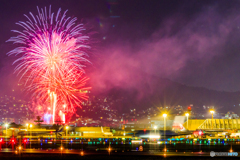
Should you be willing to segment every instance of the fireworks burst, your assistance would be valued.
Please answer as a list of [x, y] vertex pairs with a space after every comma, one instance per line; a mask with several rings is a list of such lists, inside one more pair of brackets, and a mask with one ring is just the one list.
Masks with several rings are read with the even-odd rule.
[[21, 55], [14, 63], [18, 63], [14, 71], [21, 75], [20, 80], [24, 80], [25, 85], [28, 91], [33, 93], [33, 97], [38, 98], [38, 103], [42, 105], [40, 108], [36, 105], [34, 106], [35, 110], [41, 110], [42, 115], [52, 113], [52, 122], [54, 123], [57, 117], [64, 121], [66, 116], [67, 121], [75, 112], [77, 106], [81, 106], [82, 100], [88, 100], [87, 91], [90, 87], [84, 87], [88, 78], [84, 77], [84, 64], [89, 61], [85, 58], [89, 57], [86, 52], [90, 47], [86, 43], [90, 37], [83, 35], [84, 28], [82, 24], [76, 24], [77, 19], [76, 17], [72, 18], [66, 16], [67, 10], [61, 15], [61, 7], [58, 11], [57, 14], [51, 13], [51, 7], [50, 5], [48, 13], [46, 7], [41, 9], [37, 8], [39, 14], [35, 16], [29, 11], [30, 16], [24, 15], [29, 21], [23, 22], [22, 21], [15, 23], [23, 27], [23, 31], [11, 30], [19, 35], [8, 40], [21, 45], [8, 53], [9, 56], [14, 55]]

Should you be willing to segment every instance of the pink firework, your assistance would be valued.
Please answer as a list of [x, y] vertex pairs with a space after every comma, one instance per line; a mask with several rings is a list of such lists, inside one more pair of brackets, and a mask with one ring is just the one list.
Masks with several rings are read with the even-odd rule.
[[13, 63], [18, 63], [15, 69], [21, 76], [20, 80], [24, 81], [25, 84], [28, 91], [33, 93], [33, 98], [38, 100], [37, 105], [33, 106], [35, 112], [43, 116], [46, 114], [52, 114], [52, 120], [53, 124], [57, 120], [65, 121], [66, 118], [67, 122], [76, 111], [76, 107], [81, 107], [82, 100], [88, 100], [87, 92], [91, 87], [84, 87], [88, 79], [84, 75], [84, 64], [88, 63], [86, 51], [90, 48], [86, 43], [89, 37], [83, 34], [84, 29], [82, 24], [75, 24], [77, 19], [76, 17], [72, 18], [66, 16], [67, 9], [60, 17], [61, 9], [58, 10], [57, 14], [51, 13], [51, 7], [50, 5], [48, 13], [46, 7], [39, 9], [37, 6], [38, 15], [34, 16], [30, 11], [30, 16], [24, 15], [29, 21], [15, 23], [23, 27], [23, 31], [12, 30], [20, 35], [11, 38], [7, 41], [11, 41], [20, 45], [20, 46], [9, 52], [8, 55], [19, 55], [20, 57]]

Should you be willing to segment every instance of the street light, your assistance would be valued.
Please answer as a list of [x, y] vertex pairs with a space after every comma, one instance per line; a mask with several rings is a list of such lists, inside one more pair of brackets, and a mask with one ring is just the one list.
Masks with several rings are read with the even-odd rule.
[[210, 112], [212, 115], [212, 122], [211, 120], [212, 126], [212, 130], [213, 128], [213, 115], [215, 111], [212, 109], [211, 108]]
[[187, 131], [188, 129], [188, 119], [189, 113], [186, 113], [185, 115], [187, 118]]
[[[165, 113], [163, 114], [164, 120], [164, 137], [166, 140], [166, 132], [165, 134], [166, 130], [166, 120], [167, 114]], [[166, 142], [165, 144], [165, 149], [166, 147]]]
[[66, 126], [66, 137], [68, 135], [67, 132], [67, 131], [69, 127], [70, 126]]
[[7, 135], [7, 130], [8, 124], [5, 124], [6, 130], [6, 137]]
[[157, 126], [154, 126], [155, 131], [155, 135], [156, 133]]
[[62, 143], [61, 146], [60, 151], [61, 149], [61, 154], [62, 156], [62, 152], [64, 148], [62, 147]]
[[28, 137], [28, 128], [29, 124], [27, 123], [26, 126], [27, 128], [26, 131]]
[[212, 114], [212, 118], [213, 120], [213, 115], [215, 111], [212, 109], [211, 108], [210, 113]]
[[163, 114], [164, 120], [164, 137], [166, 138], [165, 134], [166, 126], [166, 120], [167, 114], [165, 113]]
[[164, 120], [164, 132], [166, 129], [166, 120], [167, 114], [165, 113], [163, 114]]
[[30, 150], [31, 148], [31, 141], [32, 135], [32, 131], [31, 130], [33, 129], [31, 129], [33, 126], [34, 125], [30, 124]]

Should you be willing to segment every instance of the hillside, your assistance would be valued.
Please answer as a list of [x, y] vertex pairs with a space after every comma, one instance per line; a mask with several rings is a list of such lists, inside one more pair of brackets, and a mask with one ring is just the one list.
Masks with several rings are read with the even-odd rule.
[[107, 91], [103, 92], [97, 92], [93, 90], [93, 94], [97, 96], [108, 96], [112, 97], [116, 99], [123, 99], [114, 106], [117, 110], [122, 111], [127, 111], [134, 108], [141, 109], [146, 109], [150, 107], [169, 106], [181, 105], [186, 107], [190, 104], [193, 104], [193, 110], [198, 111], [202, 111], [202, 105], [209, 106], [214, 106], [219, 110], [217, 111], [226, 112], [230, 110], [238, 113], [240, 101], [240, 92], [230, 92], [210, 90], [205, 88], [199, 87], [194, 87], [188, 86], [165, 79], [151, 76], [153, 77], [143, 77], [145, 78], [140, 80], [149, 83], [143, 83], [139, 88], [135, 87], [129, 88], [114, 87]]

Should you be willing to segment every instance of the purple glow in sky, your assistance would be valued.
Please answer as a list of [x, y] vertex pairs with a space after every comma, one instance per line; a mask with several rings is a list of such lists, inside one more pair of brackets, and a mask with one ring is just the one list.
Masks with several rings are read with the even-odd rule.
[[240, 91], [240, 67], [239, 63], [240, 55], [240, 47], [238, 43], [240, 40], [240, 10], [239, 12], [240, 2], [236, 0], [226, 1], [220, 1], [210, 0], [206, 1], [198, 0], [185, 0], [181, 1], [175, 0], [171, 1], [165, 0], [160, 1], [158, 0], [135, 2], [137, 1], [121, 1], [99, 0], [88, 2], [79, 0], [61, 1], [51, 1], [43, 0], [40, 2], [19, 1], [13, 0], [11, 3], [6, 1], [1, 6], [1, 10], [0, 21], [2, 25], [0, 31], [1, 36], [0, 41], [2, 53], [0, 72], [3, 78], [2, 89], [12, 85], [12, 83], [17, 83], [10, 67], [11, 60], [6, 60], [5, 53], [12, 47], [4, 43], [10, 35], [9, 29], [13, 26], [16, 21], [21, 20], [21, 16], [28, 10], [34, 12], [36, 6], [42, 7], [50, 5], [54, 6], [53, 11], [58, 8], [69, 9], [71, 14], [77, 17], [83, 17], [83, 23], [91, 26], [97, 33], [98, 46], [92, 46], [95, 50], [93, 64], [88, 70], [94, 91], [108, 89], [115, 87], [132, 88], [141, 88], [141, 84], [149, 84], [153, 87], [154, 83], [152, 79], [146, 79], [149, 75], [166, 78], [191, 86], [197, 86], [215, 90], [236, 91]]

